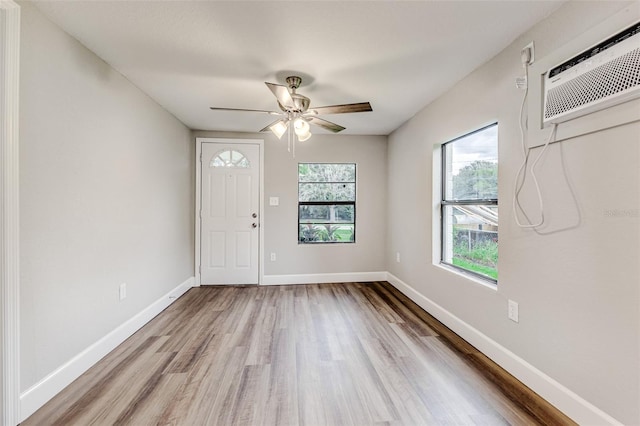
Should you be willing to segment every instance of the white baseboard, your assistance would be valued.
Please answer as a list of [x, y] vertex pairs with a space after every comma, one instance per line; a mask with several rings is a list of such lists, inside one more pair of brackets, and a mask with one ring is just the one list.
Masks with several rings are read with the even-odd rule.
[[542, 397], [579, 424], [586, 425], [623, 425], [618, 421], [607, 414], [510, 351], [422, 294], [389, 272], [386, 280], [421, 307], [453, 331]]
[[377, 272], [338, 273], [316, 274], [300, 274], [278, 275], [264, 275], [262, 285], [279, 285], [302, 284], [330, 283], [353, 282], [362, 282], [387, 281], [387, 272], [383, 271]]
[[42, 406], [101, 359], [175, 301], [194, 285], [195, 277], [190, 277], [185, 281], [108, 334], [81, 352], [20, 395], [20, 421], [23, 421], [31, 415]]

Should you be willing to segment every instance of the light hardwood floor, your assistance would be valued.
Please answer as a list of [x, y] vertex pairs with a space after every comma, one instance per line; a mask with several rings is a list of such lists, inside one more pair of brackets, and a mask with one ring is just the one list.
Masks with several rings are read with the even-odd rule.
[[488, 425], [573, 424], [570, 420], [510, 376], [387, 283], [366, 283], [254, 287], [204, 287], [192, 289], [29, 418], [22, 425], [388, 425]]

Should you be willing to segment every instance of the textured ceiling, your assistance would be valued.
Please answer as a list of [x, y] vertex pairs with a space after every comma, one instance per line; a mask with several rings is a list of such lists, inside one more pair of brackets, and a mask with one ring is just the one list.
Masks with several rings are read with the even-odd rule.
[[562, 1], [528, 1], [269, 1], [108, 1], [44, 1], [35, 3], [49, 18], [124, 75], [191, 129], [255, 132], [274, 119], [267, 114], [211, 111], [208, 106], [273, 110], [277, 108], [275, 99], [265, 85], [265, 81], [283, 84], [286, 75], [295, 74], [304, 77], [299, 93], [309, 96], [313, 106], [370, 101], [374, 112], [322, 116], [348, 128], [342, 133], [387, 135], [470, 72], [499, 52], [522, 33], [558, 8]]

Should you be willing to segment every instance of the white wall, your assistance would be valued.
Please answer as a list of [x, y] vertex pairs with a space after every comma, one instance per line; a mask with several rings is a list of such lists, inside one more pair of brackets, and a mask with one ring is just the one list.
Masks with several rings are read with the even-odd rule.
[[[50, 22], [29, 3], [22, 3], [20, 128], [21, 294], [21, 387], [24, 391], [193, 275], [193, 147], [188, 129], [90, 51]], [[126, 300], [118, 301], [118, 285], [124, 282], [128, 284]]]
[[[532, 39], [536, 41], [536, 55], [545, 55], [622, 7], [612, 2], [569, 2], [388, 137], [316, 135], [298, 147], [296, 160], [290, 157], [282, 143], [269, 134], [189, 133], [187, 129], [110, 67], [48, 21], [29, 4], [23, 4], [21, 83], [21, 380], [25, 390], [193, 274], [194, 137], [265, 138], [265, 197], [280, 196], [280, 207], [265, 206], [265, 255], [275, 251], [279, 261], [265, 261], [265, 275], [390, 271], [424, 295], [623, 423], [640, 424], [639, 335], [640, 220], [636, 217], [610, 217], [604, 209], [635, 211], [640, 207], [640, 124], [628, 125], [553, 145], [541, 166], [541, 178], [553, 234], [541, 235], [515, 228], [509, 207], [513, 176], [519, 164], [517, 114], [521, 93], [514, 88], [514, 79], [521, 74], [518, 50]], [[500, 121], [500, 278], [497, 292], [432, 265], [433, 183], [433, 146], [493, 121]], [[296, 164], [303, 161], [358, 162], [357, 245], [299, 246], [296, 233]], [[506, 299], [520, 302], [520, 324], [506, 319]], [[119, 303], [116, 290], [121, 282], [128, 282], [128, 298]], [[401, 252], [402, 263], [395, 263], [395, 252]]]
[[[532, 40], [536, 42], [536, 57], [543, 57], [622, 8], [625, 4], [614, 2], [569, 2], [550, 17], [519, 38], [508, 48], [474, 72], [392, 134], [388, 145], [388, 239], [387, 264], [391, 273], [448, 311], [622, 423], [640, 424], [640, 293], [640, 142], [640, 122], [553, 144], [541, 164], [539, 172], [545, 200], [548, 223], [542, 234], [516, 228], [511, 211], [513, 180], [521, 161], [519, 144], [518, 113], [522, 92], [515, 88], [514, 79], [522, 73], [519, 50]], [[434, 265], [433, 224], [438, 215], [433, 196], [435, 146], [494, 121], [499, 121], [500, 258], [498, 291], [480, 285]], [[516, 324], [507, 319], [507, 298], [520, 302], [520, 322]], [[624, 217], [611, 217], [605, 210], [617, 210], [634, 213]], [[532, 188], [526, 190], [527, 205], [535, 207]], [[394, 261], [396, 251], [402, 253], [402, 264]]]
[[[254, 134], [236, 133], [195, 132], [193, 137], [211, 137], [256, 138], [265, 140], [264, 194], [265, 200], [264, 227], [265, 275], [358, 273], [385, 271], [386, 219], [386, 162], [387, 138], [383, 136], [355, 136], [314, 134], [308, 141], [297, 144], [295, 159], [287, 150], [285, 135], [281, 141], [268, 133]], [[356, 244], [332, 244], [298, 245], [297, 224], [297, 165], [301, 162], [356, 162], [357, 168]], [[279, 197], [279, 207], [269, 206], [269, 197]], [[274, 263], [269, 260], [271, 252], [276, 253], [277, 259]]]

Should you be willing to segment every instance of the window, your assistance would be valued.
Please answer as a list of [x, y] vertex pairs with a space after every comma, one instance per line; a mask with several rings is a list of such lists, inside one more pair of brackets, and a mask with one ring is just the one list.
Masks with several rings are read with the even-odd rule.
[[212, 159], [210, 163], [210, 167], [216, 167], [239, 168], [250, 168], [250, 162], [243, 154], [238, 151], [234, 150], [225, 150], [220, 152]]
[[496, 282], [498, 277], [497, 263], [498, 257], [498, 190], [497, 186], [498, 164], [498, 127], [496, 123], [446, 143], [442, 147], [442, 198], [441, 202], [442, 234], [441, 262], [448, 265]]
[[328, 164], [312, 163], [300, 163], [298, 167], [299, 182], [298, 223], [298, 241], [303, 244], [324, 243], [355, 243], [356, 173], [356, 165], [351, 163]]

